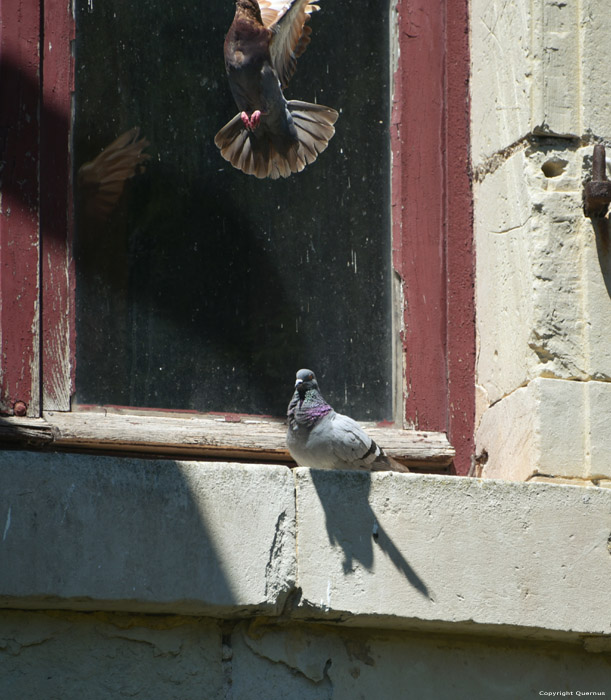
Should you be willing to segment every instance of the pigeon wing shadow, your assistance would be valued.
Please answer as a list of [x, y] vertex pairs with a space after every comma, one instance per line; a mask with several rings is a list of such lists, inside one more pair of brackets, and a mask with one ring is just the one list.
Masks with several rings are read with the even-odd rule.
[[357, 562], [371, 572], [374, 564], [374, 545], [380, 548], [411, 585], [424, 597], [434, 600], [428, 587], [379, 523], [369, 501], [371, 486], [371, 474], [367, 472], [328, 471], [312, 469], [310, 474], [325, 514], [326, 528], [329, 541], [332, 545], [341, 547], [344, 556], [343, 569], [347, 574], [355, 570]]

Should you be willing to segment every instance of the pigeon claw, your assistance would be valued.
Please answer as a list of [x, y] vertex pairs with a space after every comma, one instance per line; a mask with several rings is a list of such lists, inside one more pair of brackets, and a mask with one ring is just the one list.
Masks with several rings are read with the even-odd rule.
[[250, 126], [252, 131], [254, 131], [259, 125], [261, 117], [262, 114], [260, 110], [255, 110], [252, 114], [250, 118]]
[[259, 125], [262, 114], [260, 110], [255, 110], [250, 116], [244, 111], [240, 113], [240, 118], [246, 130], [253, 132]]
[[244, 127], [248, 130], [250, 130], [250, 119], [247, 113], [243, 111], [240, 115], [240, 118], [243, 123]]

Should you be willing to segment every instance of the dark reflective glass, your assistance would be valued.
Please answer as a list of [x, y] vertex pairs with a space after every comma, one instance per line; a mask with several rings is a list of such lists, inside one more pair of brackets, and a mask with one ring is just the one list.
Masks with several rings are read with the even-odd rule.
[[[78, 0], [76, 7], [76, 84], [74, 129], [75, 253], [77, 272], [77, 403], [284, 415], [297, 368], [306, 366], [317, 372], [325, 396], [336, 408], [360, 419], [391, 419], [391, 286], [389, 212], [389, 161], [388, 8], [378, 0], [362, 0], [348, 8], [335, 0], [321, 0], [321, 11], [312, 17], [312, 41], [285, 93], [288, 98], [323, 103], [340, 111], [333, 140], [313, 165], [285, 180], [257, 180], [230, 167], [213, 143], [214, 135], [236, 112], [225, 75], [222, 46], [235, 9], [232, 1], [180, 3], [155, 0]], [[151, 158], [140, 161], [120, 192], [101, 197], [83, 167], [118, 137], [136, 126]]]

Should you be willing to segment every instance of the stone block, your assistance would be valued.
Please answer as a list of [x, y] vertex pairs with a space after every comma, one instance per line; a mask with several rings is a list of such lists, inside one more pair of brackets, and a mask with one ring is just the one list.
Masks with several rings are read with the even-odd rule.
[[[527, 387], [519, 388], [487, 409], [483, 414], [476, 431], [476, 455], [483, 467], [482, 475], [488, 478], [503, 479], [511, 481], [526, 481], [537, 471], [537, 460], [540, 456], [540, 428], [537, 397], [534, 391], [535, 381]], [[583, 445], [579, 445], [579, 458], [583, 457]]]
[[243, 613], [277, 614], [295, 580], [295, 528], [293, 479], [289, 468], [277, 466], [133, 459], [71, 454], [48, 454], [8, 451], [0, 452], [0, 605], [6, 607], [145, 611], [234, 616]]
[[611, 431], [609, 427], [609, 420], [611, 416], [611, 382], [590, 381], [586, 383], [584, 388], [586, 405], [583, 420], [588, 447], [586, 458], [587, 477], [591, 479], [611, 478]]
[[[584, 341], [584, 324], [583, 239], [578, 232], [583, 216], [577, 182], [580, 158], [574, 150], [533, 150], [516, 153], [480, 183], [474, 192], [477, 204], [475, 216], [477, 329], [479, 349], [477, 364], [477, 380], [491, 404], [513, 391], [530, 379], [540, 375], [568, 378], [586, 378], [588, 371], [587, 345]], [[544, 175], [542, 168], [550, 163], [566, 163], [556, 183]]]
[[595, 381], [572, 381], [544, 378], [538, 378], [504, 398], [484, 413], [476, 434], [476, 453], [487, 455], [483, 473], [485, 477], [515, 480], [525, 480], [536, 475], [592, 480], [597, 480], [611, 477], [611, 432], [608, 428], [608, 418], [611, 413], [611, 383]]
[[528, 344], [535, 314], [533, 295], [534, 279], [532, 268], [532, 238], [530, 234], [530, 225], [532, 217], [532, 203], [524, 176], [526, 157], [519, 152], [477, 186], [474, 193], [476, 204], [474, 226], [476, 257], [476, 316], [478, 347], [477, 364], [477, 381], [486, 395], [488, 403], [492, 403], [524, 382], [530, 368], [537, 360]]
[[532, 96], [531, 132], [540, 132], [563, 136], [580, 136], [582, 132], [580, 91], [581, 83], [580, 29], [583, 17], [578, 3], [549, 0], [542, 0], [535, 4], [528, 3], [532, 8], [531, 20]]
[[514, 154], [475, 186], [476, 291], [478, 347], [477, 378], [480, 394], [478, 404], [479, 416], [487, 404], [494, 403], [535, 377], [608, 380], [611, 375], [611, 255], [611, 246], [602, 231], [583, 216], [581, 205], [581, 185], [584, 162], [588, 165], [592, 148], [558, 147], [543, 144]]
[[543, 635], [611, 634], [611, 621], [599, 611], [611, 607], [611, 591], [608, 585], [611, 568], [608, 540], [611, 529], [611, 491], [600, 489], [437, 476], [312, 471], [297, 468], [298, 568], [302, 597], [295, 614], [310, 619], [337, 619], [347, 624], [439, 628], [492, 630], [506, 634]]
[[608, 139], [611, 135], [611, 125], [608, 119], [608, 99], [610, 78], [604, 58], [611, 40], [611, 20], [598, 0], [586, 0], [583, 4], [550, 0], [534, 3], [524, 0], [508, 3], [501, 0], [474, 0], [471, 4], [471, 45], [472, 61], [471, 82], [472, 158], [476, 169], [531, 134], [577, 138], [589, 133]]
[[531, 107], [532, 60], [531, 49], [531, 3], [524, 0], [510, 3], [492, 0], [471, 0], [471, 46], [472, 66], [470, 86], [471, 92], [471, 146], [473, 163], [477, 167], [494, 154], [507, 148], [530, 131]]
[[581, 57], [579, 63], [581, 71], [580, 100], [583, 130], [606, 140], [611, 140], [611, 121], [609, 117], [609, 96], [611, 92], [611, 76], [608, 63], [609, 46], [611, 45], [611, 15], [606, 4], [600, 0], [585, 0], [581, 1], [580, 44]]

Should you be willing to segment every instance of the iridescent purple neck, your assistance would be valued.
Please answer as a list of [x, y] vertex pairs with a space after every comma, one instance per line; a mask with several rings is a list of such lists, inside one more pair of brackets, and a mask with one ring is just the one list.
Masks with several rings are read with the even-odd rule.
[[310, 428], [314, 426], [318, 421], [333, 410], [331, 406], [327, 403], [317, 390], [308, 390], [303, 398], [296, 392], [289, 408], [289, 424]]
[[311, 427], [323, 417], [333, 410], [331, 406], [327, 403], [319, 392], [314, 390], [306, 392], [304, 399], [299, 402], [296, 416], [298, 424]]
[[329, 413], [333, 409], [327, 403], [323, 403], [307, 406], [302, 406], [300, 413], [305, 414], [310, 420], [315, 420]]

